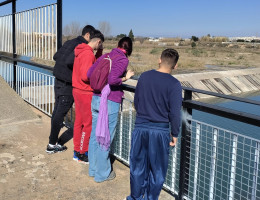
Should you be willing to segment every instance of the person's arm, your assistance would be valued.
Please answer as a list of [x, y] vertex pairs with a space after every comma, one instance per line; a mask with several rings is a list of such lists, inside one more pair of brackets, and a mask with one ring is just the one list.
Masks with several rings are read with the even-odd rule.
[[80, 69], [80, 77], [83, 82], [87, 82], [89, 80], [87, 76], [87, 72], [95, 61], [95, 57], [91, 51], [86, 51], [88, 52], [84, 53], [84, 56], [82, 56], [81, 64]]
[[182, 88], [180, 83], [178, 81], [176, 84], [171, 87], [173, 87], [170, 93], [169, 99], [170, 109], [169, 117], [171, 125], [171, 130], [172, 140], [170, 143], [171, 146], [175, 146], [178, 136], [180, 129], [181, 119], [181, 115], [182, 97]]
[[121, 59], [117, 61], [112, 61], [112, 65], [111, 70], [108, 77], [108, 84], [111, 85], [121, 85], [122, 83], [122, 76], [126, 70], [129, 62], [127, 58], [122, 58], [124, 59]]
[[134, 102], [135, 110], [137, 111], [138, 110], [139, 96], [139, 90], [140, 86], [139, 86], [141, 83], [141, 79], [142, 81], [141, 77], [141, 75], [138, 81], [136, 86], [134, 98]]

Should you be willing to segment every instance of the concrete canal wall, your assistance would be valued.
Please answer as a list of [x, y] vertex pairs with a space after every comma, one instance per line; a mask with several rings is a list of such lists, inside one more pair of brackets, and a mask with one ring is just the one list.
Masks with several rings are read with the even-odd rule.
[[[221, 71], [207, 72], [197, 73], [183, 74], [173, 75], [181, 82], [182, 86], [194, 88], [214, 92], [229, 95], [242, 93], [254, 91], [260, 91], [260, 68], [252, 68], [250, 69], [243, 69], [235, 70]], [[194, 93], [193, 98], [197, 99], [204, 98], [208, 98], [211, 96], [200, 94]], [[128, 80], [127, 84], [135, 86], [138, 81]], [[133, 99], [133, 94], [127, 93], [126, 98]]]

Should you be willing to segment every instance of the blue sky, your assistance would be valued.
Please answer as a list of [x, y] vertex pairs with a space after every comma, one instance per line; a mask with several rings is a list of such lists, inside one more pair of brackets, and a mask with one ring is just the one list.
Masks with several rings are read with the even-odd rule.
[[[135, 36], [153, 36], [180, 37], [187, 38], [193, 35], [197, 36], [201, 36], [209, 34], [212, 36], [260, 36], [260, 0], [195, 0], [143, 0], [131, 0], [127, 1], [119, 0], [102, 0], [98, 1], [90, 0], [63, 0], [63, 26], [73, 21], [78, 21], [83, 27], [86, 23], [98, 27], [99, 22], [104, 21], [109, 22], [111, 29], [111, 35], [116, 35], [121, 33], [128, 34], [131, 28]], [[55, 0], [17, 0], [17, 11], [20, 11], [56, 2]], [[11, 13], [11, 6], [3, 6], [0, 10], [0, 15]]]

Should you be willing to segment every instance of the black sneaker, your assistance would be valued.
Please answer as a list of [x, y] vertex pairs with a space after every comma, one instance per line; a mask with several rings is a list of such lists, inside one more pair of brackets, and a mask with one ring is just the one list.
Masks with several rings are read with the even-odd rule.
[[113, 171], [111, 171], [111, 172], [107, 179], [105, 180], [108, 181], [112, 180], [116, 177], [116, 173]]
[[89, 164], [88, 156], [88, 152], [87, 152], [83, 154], [79, 154], [78, 157], [78, 158], [80, 162], [85, 164]]
[[67, 147], [63, 145], [58, 145], [60, 144], [54, 145], [52, 148], [48, 143], [46, 151], [48, 154], [58, 153], [56, 152], [62, 152], [67, 150]]

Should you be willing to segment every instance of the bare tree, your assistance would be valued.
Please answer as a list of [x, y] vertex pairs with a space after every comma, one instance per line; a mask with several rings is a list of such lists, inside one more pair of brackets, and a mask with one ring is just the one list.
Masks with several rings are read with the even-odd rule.
[[99, 26], [98, 26], [100, 31], [105, 35], [103, 36], [107, 36], [106, 37], [110, 35], [111, 27], [109, 22], [105, 21], [101, 21], [100, 23], [99, 21]]
[[75, 21], [72, 22], [66, 25], [63, 29], [63, 34], [66, 36], [76, 36], [81, 35], [81, 30], [82, 32], [81, 28], [82, 29], [79, 22]]

